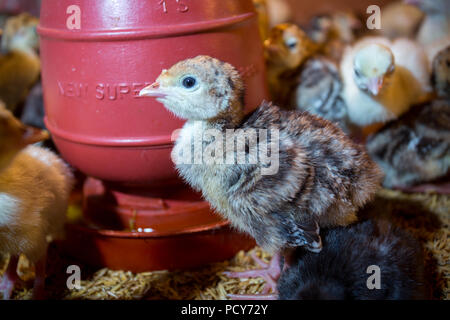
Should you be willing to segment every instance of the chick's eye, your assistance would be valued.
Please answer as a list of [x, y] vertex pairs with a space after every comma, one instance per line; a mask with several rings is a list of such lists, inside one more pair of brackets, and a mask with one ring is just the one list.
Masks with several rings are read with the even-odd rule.
[[286, 44], [287, 47], [292, 50], [293, 48], [294, 50], [297, 46], [297, 42], [295, 41], [288, 41]]
[[184, 88], [190, 89], [194, 87], [195, 86], [197, 82], [195, 78], [191, 76], [187, 76], [189, 77], [185, 77], [182, 81], [182, 84]]

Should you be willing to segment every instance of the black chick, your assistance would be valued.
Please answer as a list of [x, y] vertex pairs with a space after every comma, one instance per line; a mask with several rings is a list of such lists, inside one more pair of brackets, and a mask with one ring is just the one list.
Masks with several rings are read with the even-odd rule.
[[[398, 300], [425, 299], [429, 297], [424, 274], [424, 263], [423, 250], [419, 242], [404, 230], [393, 226], [388, 221], [375, 221], [370, 220], [349, 226], [322, 231], [324, 249], [317, 255], [300, 248], [297, 249], [294, 263], [282, 273], [278, 284], [279, 300]], [[371, 266], [379, 267], [380, 274], [380, 288], [369, 289], [368, 283], [373, 286], [371, 276], [375, 274]]]

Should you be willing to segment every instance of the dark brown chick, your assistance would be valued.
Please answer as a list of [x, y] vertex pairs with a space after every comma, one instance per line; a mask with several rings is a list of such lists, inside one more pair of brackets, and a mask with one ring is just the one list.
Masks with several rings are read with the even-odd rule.
[[[269, 103], [263, 102], [260, 107], [249, 116], [244, 119], [244, 84], [237, 70], [229, 64], [207, 56], [200, 56], [177, 63], [162, 73], [154, 84], [141, 91], [141, 96], [153, 96], [175, 115], [187, 120], [177, 140], [172, 155], [179, 173], [193, 188], [201, 191], [217, 212], [230, 221], [234, 227], [253, 236], [259, 245], [272, 252], [285, 252], [289, 262], [289, 252], [292, 247], [304, 246], [315, 253], [321, 250], [319, 227], [345, 226], [357, 220], [356, 211], [373, 196], [379, 184], [381, 175], [380, 170], [370, 159], [362, 147], [355, 144], [338, 128], [330, 122], [306, 113], [285, 111]], [[270, 150], [270, 158], [264, 157], [264, 150]], [[234, 148], [234, 141], [242, 146]], [[214, 158], [208, 157], [213, 149]], [[252, 132], [257, 136], [251, 139]]]
[[30, 88], [36, 83], [39, 78], [40, 72], [40, 60], [37, 53], [39, 45], [39, 38], [35, 30], [40, 20], [27, 14], [22, 14], [18, 16], [12, 17], [7, 20], [2, 39], [1, 47], [3, 55], [0, 58], [0, 99], [3, 100], [9, 110], [14, 111], [19, 104], [24, 101]]
[[318, 46], [308, 37], [304, 31], [294, 24], [285, 23], [276, 26], [270, 31], [268, 39], [264, 42], [265, 54], [270, 92], [273, 101], [283, 107], [288, 107], [292, 90], [295, 83], [295, 78], [299, 69], [304, 63], [308, 59], [317, 52]]

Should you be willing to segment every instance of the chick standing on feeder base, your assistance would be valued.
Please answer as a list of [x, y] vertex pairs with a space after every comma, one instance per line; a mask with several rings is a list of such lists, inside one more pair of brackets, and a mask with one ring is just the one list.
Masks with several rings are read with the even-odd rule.
[[62, 233], [69, 196], [73, 183], [73, 176], [66, 164], [50, 151], [34, 146], [26, 146], [47, 138], [48, 134], [42, 131], [25, 127], [7, 110], [0, 105], [0, 254], [10, 254], [10, 261], [6, 271], [0, 282], [0, 291], [5, 299], [10, 299], [15, 283], [20, 280], [17, 275], [17, 266], [19, 254], [24, 254], [30, 261], [35, 263], [36, 275], [34, 286], [33, 297], [37, 299], [44, 296], [45, 265], [48, 242], [48, 237], [58, 237]]
[[267, 67], [268, 81], [272, 100], [282, 107], [290, 108], [290, 97], [295, 84], [295, 79], [302, 64], [318, 50], [318, 46], [314, 42], [309, 39], [305, 32], [295, 25], [286, 23], [278, 25], [271, 30], [268, 38], [264, 43], [265, 55]]
[[447, 180], [450, 176], [450, 47], [437, 55], [434, 62], [433, 75], [433, 80], [438, 98], [430, 103], [414, 107], [407, 113], [394, 122], [388, 124], [368, 140], [367, 149], [372, 158], [379, 164], [386, 174], [383, 184], [385, 187], [399, 189], [406, 192], [434, 192], [444, 194], [450, 194], [450, 184]]
[[40, 59], [38, 55], [39, 42], [39, 38], [36, 32], [36, 28], [40, 20], [27, 14], [21, 14], [21, 15], [9, 18], [4, 29], [1, 45], [2, 56], [0, 56], [0, 98], [6, 105], [9, 110], [14, 111], [19, 104], [26, 99], [29, 89], [38, 81], [40, 74]]
[[[202, 191], [203, 195], [223, 217], [230, 220], [233, 226], [253, 236], [259, 245], [269, 251], [284, 254], [285, 266], [290, 264], [290, 253], [295, 247], [304, 246], [310, 251], [317, 252], [321, 251], [320, 227], [344, 226], [357, 220], [356, 211], [372, 197], [378, 187], [381, 176], [380, 170], [369, 158], [362, 147], [356, 145], [338, 128], [328, 121], [316, 117], [307, 113], [285, 111], [265, 102], [249, 116], [244, 119], [244, 84], [237, 70], [229, 64], [207, 56], [199, 56], [178, 63], [162, 73], [154, 84], [143, 89], [139, 95], [156, 97], [170, 111], [179, 117], [187, 120], [177, 139], [172, 155], [179, 173], [193, 188]], [[204, 139], [203, 146], [214, 151], [218, 158], [194, 161], [184, 153], [199, 148], [194, 145], [197, 138]], [[267, 284], [274, 285], [278, 265], [276, 261], [271, 268], [252, 273], [272, 280]], [[255, 130], [271, 130], [270, 136], [260, 133], [256, 139], [242, 139], [241, 134], [255, 132]], [[269, 150], [274, 159], [263, 159], [254, 155], [255, 150]], [[234, 140], [245, 145], [244, 150], [234, 150]], [[206, 137], [210, 129], [216, 133], [214, 140]], [[224, 151], [223, 138], [226, 134], [227, 145]], [[234, 159], [231, 163], [223, 159]], [[236, 159], [246, 159], [236, 163]]]
[[[374, 221], [370, 220], [343, 228], [324, 230], [323, 235], [324, 248], [318, 255], [306, 251], [302, 248], [298, 248], [295, 254], [295, 263], [289, 268], [283, 272], [278, 283], [279, 300], [406, 300], [415, 299], [419, 300], [429, 298], [428, 289], [425, 279], [423, 250], [419, 242], [406, 232], [392, 225], [386, 221]], [[369, 266], [378, 266], [381, 279], [380, 288], [370, 289], [367, 284], [370, 276]]]
[[396, 118], [407, 111], [413, 105], [419, 103], [428, 98], [431, 92], [431, 87], [429, 82], [430, 74], [426, 56], [422, 48], [413, 41], [406, 39], [399, 39], [393, 42], [381, 37], [367, 37], [353, 46], [347, 48], [341, 63], [341, 73], [344, 84], [342, 96], [347, 105], [350, 121], [361, 127], [383, 123]]

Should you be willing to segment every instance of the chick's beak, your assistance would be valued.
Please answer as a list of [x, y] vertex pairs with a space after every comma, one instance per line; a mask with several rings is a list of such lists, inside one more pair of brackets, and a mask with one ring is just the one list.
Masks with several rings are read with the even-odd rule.
[[367, 88], [370, 93], [374, 95], [378, 95], [380, 92], [383, 86], [383, 78], [377, 77], [376, 77], [369, 79], [369, 80], [367, 84]]
[[31, 127], [25, 127], [24, 129], [24, 133], [22, 136], [22, 141], [24, 145], [28, 145], [37, 143], [46, 140], [50, 138], [48, 131], [35, 128]]
[[154, 82], [154, 83], [142, 89], [139, 94], [140, 97], [144, 96], [151, 97], [165, 97], [167, 94], [163, 92], [162, 88], [160, 86], [159, 82]]

